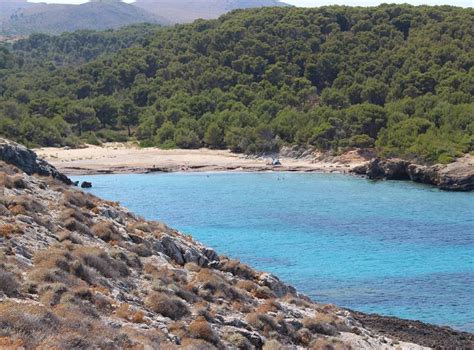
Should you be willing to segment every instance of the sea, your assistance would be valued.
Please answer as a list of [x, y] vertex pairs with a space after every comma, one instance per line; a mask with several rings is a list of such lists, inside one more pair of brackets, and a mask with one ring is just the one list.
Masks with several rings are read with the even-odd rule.
[[430, 186], [401, 181], [374, 181], [342, 174], [265, 172], [253, 173], [216, 172], [212, 173], [167, 173], [116, 175], [76, 176], [73, 180], [93, 182], [92, 193], [106, 199], [118, 201], [124, 206], [147, 219], [162, 221], [223, 254], [248, 264], [257, 269], [270, 272], [319, 303], [328, 303], [360, 311], [417, 320], [467, 331], [474, 332], [474, 193], [445, 192]]

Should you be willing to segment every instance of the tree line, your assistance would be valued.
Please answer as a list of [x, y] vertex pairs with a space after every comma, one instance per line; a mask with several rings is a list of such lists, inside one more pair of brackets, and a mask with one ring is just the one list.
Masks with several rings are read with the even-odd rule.
[[218, 19], [166, 28], [151, 25], [135, 26], [118, 31], [69, 33], [58, 36], [34, 35], [11, 46], [0, 48], [0, 133], [29, 145], [57, 146], [135, 139], [143, 146], [194, 148], [200, 147], [223, 148], [251, 154], [273, 151], [286, 144], [308, 145], [336, 153], [351, 147], [375, 147], [382, 156], [399, 156], [427, 162], [448, 162], [460, 155], [474, 150], [474, 79], [473, 30], [474, 10], [443, 6], [382, 5], [370, 8], [334, 6], [311, 9], [291, 8], [269, 8], [234, 11]]

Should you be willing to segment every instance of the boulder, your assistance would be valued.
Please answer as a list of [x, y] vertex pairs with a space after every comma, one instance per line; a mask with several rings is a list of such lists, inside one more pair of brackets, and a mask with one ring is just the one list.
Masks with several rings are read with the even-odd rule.
[[83, 183], [82, 181], [81, 188], [92, 188], [92, 183], [90, 182], [84, 181]]
[[383, 160], [379, 158], [376, 158], [367, 165], [367, 169], [366, 174], [369, 179], [373, 179], [380, 180], [378, 179], [397, 180], [409, 180], [410, 178], [407, 171], [407, 168], [410, 163], [404, 160], [395, 158], [394, 159]]
[[36, 174], [43, 176], [50, 176], [59, 180], [68, 185], [72, 185], [72, 181], [68, 177], [61, 173], [53, 166], [42, 159], [37, 157], [36, 153], [17, 143], [4, 139], [0, 138], [0, 160], [13, 165], [20, 169], [29, 175]]

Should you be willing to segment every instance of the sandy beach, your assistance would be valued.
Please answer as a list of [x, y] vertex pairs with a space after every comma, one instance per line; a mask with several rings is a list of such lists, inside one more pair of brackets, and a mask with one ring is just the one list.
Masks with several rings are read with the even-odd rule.
[[101, 146], [88, 145], [84, 148], [75, 149], [61, 148], [43, 148], [35, 149], [38, 155], [57, 167], [59, 171], [63, 172], [68, 175], [79, 175], [125, 173], [171, 172], [184, 171], [194, 172], [201, 171], [292, 171], [315, 172], [335, 172], [346, 173], [352, 168], [365, 162], [364, 158], [358, 155], [356, 151], [349, 152], [341, 156], [330, 159], [320, 160], [316, 154], [299, 159], [284, 157], [280, 158], [281, 166], [271, 166], [272, 159], [268, 157], [255, 158], [233, 153], [227, 150], [214, 150], [206, 149], [188, 150], [180, 149], [166, 150], [155, 148], [140, 148], [133, 144], [108, 143]]

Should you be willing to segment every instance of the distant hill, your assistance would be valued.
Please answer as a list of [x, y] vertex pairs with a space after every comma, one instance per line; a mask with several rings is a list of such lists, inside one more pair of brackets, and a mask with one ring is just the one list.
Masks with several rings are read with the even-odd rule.
[[0, 0], [0, 19], [7, 18], [14, 14], [17, 10], [27, 8], [33, 6], [37, 5], [36, 4], [30, 3], [26, 0]]
[[36, 32], [54, 34], [84, 29], [98, 30], [116, 28], [136, 23], [141, 23], [146, 22], [153, 23], [168, 24], [168, 21], [156, 15], [151, 14], [140, 8], [117, 0], [97, 0], [87, 3], [79, 5], [47, 4], [42, 3], [34, 4], [19, 0], [11, 2], [3, 0], [0, 0], [0, 8], [5, 10], [10, 15], [0, 23], [0, 33], [12, 35], [24, 35]]
[[239, 9], [278, 6], [289, 6], [288, 4], [275, 0], [136, 0], [134, 5], [152, 13], [157, 14], [165, 18], [172, 23], [188, 23], [200, 18], [205, 19], [213, 19], [232, 10]]

